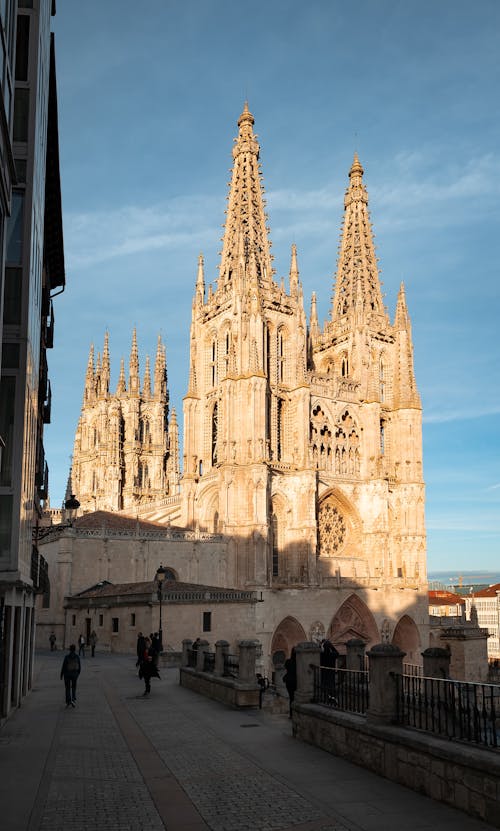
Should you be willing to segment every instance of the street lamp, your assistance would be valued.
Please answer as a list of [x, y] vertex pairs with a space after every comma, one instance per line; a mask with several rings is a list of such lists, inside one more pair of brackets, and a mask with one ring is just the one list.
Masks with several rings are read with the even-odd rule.
[[162, 603], [163, 597], [162, 586], [167, 574], [167, 570], [161, 563], [160, 566], [157, 570], [155, 579], [157, 583], [157, 595], [159, 602], [159, 647], [161, 653], [163, 650], [163, 644], [162, 621]]
[[73, 523], [76, 518], [78, 510], [80, 506], [79, 502], [76, 498], [74, 494], [71, 494], [69, 499], [65, 501], [64, 505], [69, 527], [72, 527]]

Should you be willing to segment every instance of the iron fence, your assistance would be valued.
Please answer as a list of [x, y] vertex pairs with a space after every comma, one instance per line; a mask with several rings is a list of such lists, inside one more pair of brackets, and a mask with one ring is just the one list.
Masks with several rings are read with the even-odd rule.
[[495, 685], [402, 675], [396, 675], [398, 690], [398, 723], [409, 727], [430, 732], [453, 739], [472, 742], [492, 748], [500, 748], [500, 687]]
[[369, 705], [368, 672], [361, 670], [352, 670], [313, 666], [314, 680], [313, 702], [345, 711], [361, 714], [365, 713]]
[[423, 666], [418, 664], [404, 663], [403, 664], [403, 675], [411, 676], [416, 677], [423, 677]]
[[207, 652], [209, 651], [204, 651], [203, 671], [207, 672], [212, 673], [214, 672], [215, 664], [215, 653]]
[[224, 657], [224, 663], [223, 676], [237, 678], [239, 673], [239, 657], [235, 655], [225, 654]]

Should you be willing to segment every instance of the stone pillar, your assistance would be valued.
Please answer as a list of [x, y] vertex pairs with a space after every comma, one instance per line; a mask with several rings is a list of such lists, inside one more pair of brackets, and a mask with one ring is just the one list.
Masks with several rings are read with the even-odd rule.
[[261, 647], [260, 642], [253, 640], [243, 640], [239, 642], [239, 661], [238, 682], [245, 683], [256, 684], [256, 651], [258, 646]]
[[214, 675], [219, 676], [223, 676], [224, 672], [224, 656], [228, 653], [229, 649], [229, 643], [224, 640], [218, 640], [215, 645], [215, 658]]
[[188, 653], [192, 646], [193, 641], [190, 639], [183, 639], [182, 644], [182, 658], [181, 667], [188, 667], [189, 663]]
[[451, 655], [448, 649], [437, 647], [429, 647], [422, 653], [423, 661], [423, 676], [433, 678], [450, 678], [450, 663]]
[[295, 702], [300, 703], [308, 703], [312, 701], [314, 689], [314, 673], [310, 665], [320, 667], [320, 660], [321, 648], [319, 644], [312, 642], [302, 642], [295, 646], [297, 669], [297, 687], [294, 698]]
[[365, 648], [366, 644], [360, 639], [353, 638], [346, 642], [346, 669], [359, 671], [365, 669]]
[[204, 653], [209, 645], [209, 642], [206, 640], [201, 640], [198, 642], [198, 646], [196, 658], [196, 672], [202, 672], [204, 668]]
[[407, 653], [401, 651], [398, 646], [388, 643], [376, 644], [367, 654], [369, 658], [369, 707], [367, 713], [367, 720], [373, 723], [382, 723], [389, 724], [395, 722], [397, 710], [397, 684], [394, 676], [403, 672], [403, 659]]

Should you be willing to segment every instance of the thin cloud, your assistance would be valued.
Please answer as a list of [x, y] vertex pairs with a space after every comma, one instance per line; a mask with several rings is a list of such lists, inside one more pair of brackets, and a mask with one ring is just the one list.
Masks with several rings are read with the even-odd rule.
[[489, 408], [480, 408], [475, 405], [469, 410], [458, 409], [431, 413], [427, 411], [423, 417], [423, 422], [428, 424], [474, 420], [478, 418], [487, 417], [500, 414], [500, 404]]

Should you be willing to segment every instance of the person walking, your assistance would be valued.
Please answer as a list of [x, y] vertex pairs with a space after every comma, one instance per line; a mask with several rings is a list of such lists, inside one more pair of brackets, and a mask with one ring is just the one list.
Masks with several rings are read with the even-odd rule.
[[145, 648], [145, 643], [146, 639], [142, 632], [139, 632], [137, 640], [136, 651], [137, 649], [137, 659], [136, 664], [137, 668], [141, 664]]
[[55, 651], [56, 649], [56, 636], [54, 632], [51, 632], [49, 639], [50, 647], [50, 651]]
[[91, 657], [94, 657], [95, 653], [95, 650], [98, 639], [95, 630], [92, 630], [92, 631], [90, 635]]
[[283, 678], [289, 697], [289, 718], [292, 718], [292, 706], [297, 685], [296, 651], [294, 646], [291, 651], [291, 656], [285, 662], [285, 674]]
[[79, 638], [78, 639], [79, 650], [79, 654], [83, 657], [85, 657], [85, 647], [86, 643], [83, 634], [80, 634]]
[[150, 681], [152, 677], [160, 678], [157, 667], [154, 660], [154, 651], [152, 648], [150, 638], [145, 637], [145, 649], [144, 650], [139, 668], [139, 678], [143, 679], [145, 683], [145, 690], [143, 694], [145, 696], [149, 695], [151, 691]]
[[66, 707], [75, 707], [76, 703], [76, 694], [77, 680], [81, 671], [81, 664], [79, 656], [76, 653], [76, 646], [72, 643], [69, 648], [69, 652], [64, 658], [60, 674], [60, 678], [64, 680], [65, 685]]

